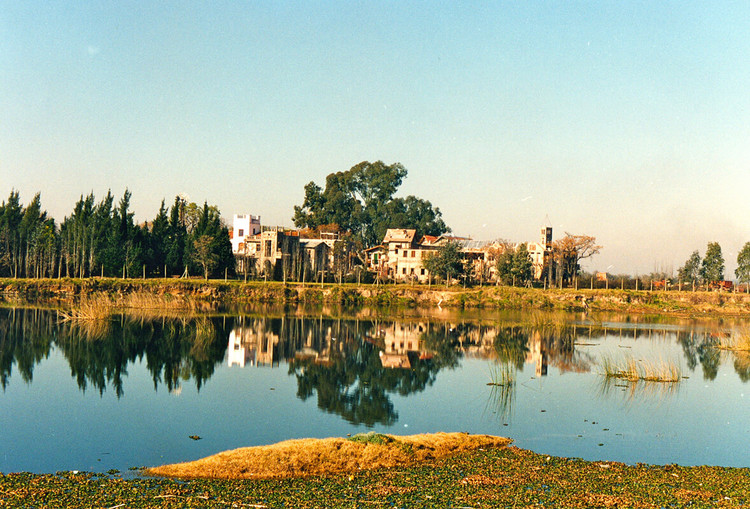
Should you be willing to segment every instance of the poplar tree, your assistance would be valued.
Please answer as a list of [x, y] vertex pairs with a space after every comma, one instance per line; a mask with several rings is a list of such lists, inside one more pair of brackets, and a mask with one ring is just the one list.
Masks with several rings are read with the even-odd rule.
[[724, 261], [720, 245], [716, 242], [708, 242], [706, 253], [701, 266], [701, 274], [704, 280], [710, 283], [724, 280], [724, 269], [725, 271]]

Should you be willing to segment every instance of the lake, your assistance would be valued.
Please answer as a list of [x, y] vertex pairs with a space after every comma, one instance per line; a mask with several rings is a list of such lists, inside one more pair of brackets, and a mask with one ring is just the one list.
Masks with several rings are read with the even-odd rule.
[[[0, 309], [0, 472], [76, 470], [102, 472], [190, 460], [237, 447], [268, 444], [292, 438], [342, 436], [370, 431], [394, 434], [461, 431], [507, 436], [519, 447], [550, 455], [639, 463], [750, 467], [750, 392], [750, 353], [725, 349], [750, 337], [750, 325], [744, 320], [691, 320], [659, 317], [529, 313], [400, 310], [391, 314], [369, 310], [243, 310], [219, 316], [118, 316], [106, 322], [61, 322], [54, 309]], [[676, 382], [630, 381], [605, 375], [612, 366], [630, 362], [649, 373], [678, 372]]]

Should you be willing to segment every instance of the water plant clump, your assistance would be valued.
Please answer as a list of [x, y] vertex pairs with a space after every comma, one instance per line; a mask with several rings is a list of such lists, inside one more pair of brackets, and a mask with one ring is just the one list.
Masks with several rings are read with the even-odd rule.
[[516, 372], [513, 366], [512, 366], [507, 363], [500, 363], [502, 364], [497, 364], [490, 367], [490, 377], [491, 381], [487, 383], [487, 385], [494, 386], [513, 386], [516, 381]]
[[632, 358], [616, 360], [606, 356], [602, 361], [603, 375], [608, 378], [616, 378], [625, 380], [629, 382], [640, 382], [679, 383], [682, 379], [681, 369], [677, 364], [663, 361], [657, 362], [638, 361]]
[[750, 327], [743, 327], [729, 336], [718, 341], [716, 348], [723, 350], [727, 350], [737, 352], [750, 352]]
[[92, 295], [81, 298], [77, 304], [72, 308], [68, 310], [62, 310], [58, 312], [61, 322], [109, 320], [115, 312], [115, 304], [108, 296], [104, 295], [92, 294]]

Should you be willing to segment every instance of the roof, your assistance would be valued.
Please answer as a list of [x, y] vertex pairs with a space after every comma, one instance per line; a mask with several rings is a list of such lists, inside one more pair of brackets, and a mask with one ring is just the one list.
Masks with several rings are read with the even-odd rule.
[[416, 229], [388, 229], [383, 239], [383, 243], [392, 242], [413, 242], [416, 234]]
[[458, 239], [454, 240], [462, 249], [467, 250], [483, 250], [493, 245], [494, 241], [480, 241], [468, 239]]
[[301, 239], [300, 242], [301, 245], [306, 248], [312, 248], [314, 249], [322, 245], [329, 247], [326, 241], [321, 239]]

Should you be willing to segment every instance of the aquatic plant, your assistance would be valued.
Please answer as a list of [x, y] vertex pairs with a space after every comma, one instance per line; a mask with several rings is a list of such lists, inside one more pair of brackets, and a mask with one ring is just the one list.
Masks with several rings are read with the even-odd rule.
[[735, 352], [750, 352], [750, 327], [746, 326], [732, 332], [730, 335], [722, 337], [719, 340], [715, 345], [718, 349], [734, 351]]
[[674, 383], [679, 382], [682, 378], [680, 367], [674, 363], [661, 361], [657, 363], [642, 360], [638, 361], [632, 358], [628, 358], [616, 360], [611, 357], [604, 357], [602, 360], [603, 375], [608, 378], [614, 378], [621, 379], [631, 382], [636, 382], [640, 381], [649, 382]]
[[490, 374], [491, 382], [486, 384], [491, 387], [487, 408], [497, 414], [502, 421], [509, 421], [512, 415], [515, 397], [516, 377], [516, 367], [509, 363], [494, 364], [490, 369]]
[[115, 310], [115, 306], [111, 298], [103, 294], [93, 294], [88, 296], [82, 297], [74, 307], [68, 310], [63, 310], [57, 311], [61, 321], [65, 322], [72, 321], [86, 321], [105, 320], [110, 319]]

